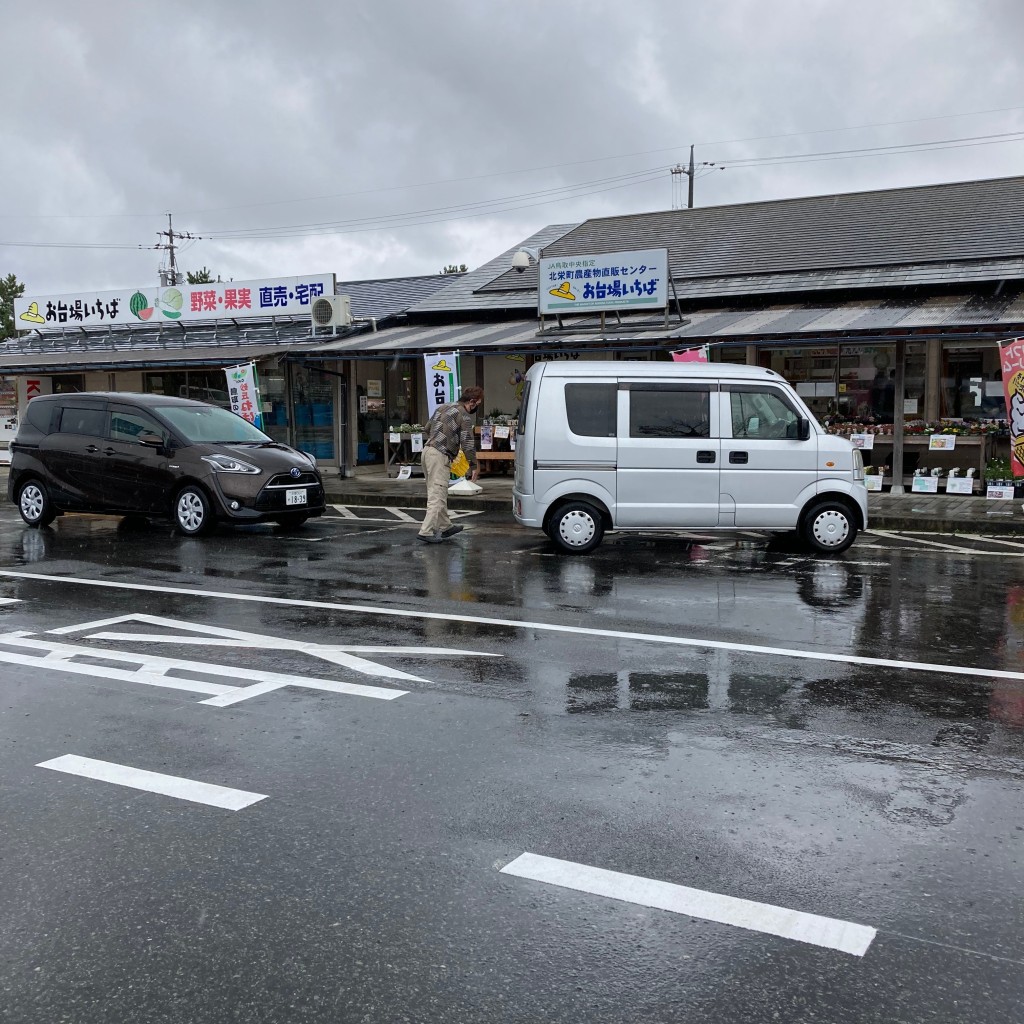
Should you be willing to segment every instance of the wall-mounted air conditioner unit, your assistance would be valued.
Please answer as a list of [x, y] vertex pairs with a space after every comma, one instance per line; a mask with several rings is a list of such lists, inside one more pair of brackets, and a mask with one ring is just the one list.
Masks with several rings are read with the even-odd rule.
[[346, 295], [327, 295], [314, 298], [310, 307], [311, 321], [314, 333], [319, 329], [335, 329], [351, 326], [352, 321], [350, 297]]

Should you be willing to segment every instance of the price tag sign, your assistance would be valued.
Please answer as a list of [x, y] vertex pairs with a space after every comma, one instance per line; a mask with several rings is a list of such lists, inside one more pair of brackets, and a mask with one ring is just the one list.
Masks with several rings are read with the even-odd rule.
[[498, 425], [494, 427], [494, 437], [497, 439], [508, 439], [510, 432], [510, 427], [503, 425]]
[[939, 478], [928, 476], [916, 476], [912, 478], [912, 492], [919, 493], [937, 493], [938, 489], [938, 482]]
[[400, 480], [407, 480], [411, 478], [412, 466], [407, 464], [400, 467], [397, 479]]
[[1014, 488], [1011, 486], [1004, 486], [988, 485], [986, 489], [986, 498], [992, 500], [1012, 500], [1014, 496]]
[[874, 445], [874, 434], [866, 433], [853, 433], [850, 439], [855, 448], [866, 450], [872, 450]]
[[973, 479], [964, 477], [952, 477], [947, 479], [946, 488], [947, 493], [952, 494], [965, 494], [969, 495], [973, 493]]
[[935, 434], [930, 436], [929, 445], [929, 450], [950, 451], [955, 449], [956, 441], [956, 435], [946, 434]]
[[880, 474], [865, 475], [865, 483], [867, 491], [878, 492], [882, 491], [883, 485], [883, 478]]
[[393, 432], [389, 432], [389, 442], [393, 444], [397, 444], [401, 442], [401, 435], [399, 432], [395, 432], [391, 431]]
[[423, 448], [423, 433], [413, 433], [411, 436], [411, 448], [412, 452], [417, 453], [422, 452]]

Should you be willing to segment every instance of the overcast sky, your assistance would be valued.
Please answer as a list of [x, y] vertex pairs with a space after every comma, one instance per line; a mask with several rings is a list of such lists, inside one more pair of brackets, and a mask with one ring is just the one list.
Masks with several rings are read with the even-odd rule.
[[[450, 262], [477, 266], [546, 225], [673, 207], [672, 168], [696, 145], [695, 200], [701, 206], [1024, 174], [1024, 5], [1012, 0], [626, 0], [503, 0], [290, 0], [166, 0], [162, 3], [0, 0], [4, 42], [0, 74], [0, 136], [5, 142], [0, 194], [0, 275], [15, 272], [30, 296], [154, 283], [163, 254], [152, 249], [171, 212], [175, 229], [201, 236], [180, 249], [179, 269], [207, 268], [234, 280], [333, 272], [342, 280], [434, 273]], [[932, 142], [931, 151], [820, 155]]]

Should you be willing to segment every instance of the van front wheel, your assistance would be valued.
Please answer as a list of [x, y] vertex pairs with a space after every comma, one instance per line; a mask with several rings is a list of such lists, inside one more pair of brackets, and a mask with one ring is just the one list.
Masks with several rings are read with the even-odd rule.
[[547, 531], [550, 538], [561, 550], [571, 554], [584, 554], [596, 548], [602, 540], [604, 529], [600, 512], [594, 506], [582, 501], [573, 501], [560, 506], [552, 515], [548, 524]]
[[857, 533], [856, 521], [848, 506], [839, 501], [823, 501], [809, 508], [802, 520], [800, 532], [805, 543], [812, 552], [819, 554], [837, 554], [846, 550], [853, 542]]

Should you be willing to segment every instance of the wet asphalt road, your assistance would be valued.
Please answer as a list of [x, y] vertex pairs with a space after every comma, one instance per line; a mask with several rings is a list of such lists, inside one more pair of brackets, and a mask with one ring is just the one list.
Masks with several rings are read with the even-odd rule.
[[[1024, 987], [1022, 872], [1024, 753], [1024, 541], [866, 535], [839, 560], [814, 560], [761, 539], [609, 537], [591, 557], [568, 558], [498, 514], [465, 517], [462, 536], [437, 548], [415, 542], [417, 510], [345, 509], [291, 536], [268, 527], [183, 540], [163, 525], [67, 516], [45, 531], [26, 530], [8, 504], [0, 516], [0, 807], [0, 1004], [5, 1022], [424, 1022], [629, 1021], [1018, 1022]], [[878, 929], [863, 955], [502, 872], [525, 852]], [[36, 766], [67, 754], [244, 791], [264, 798], [234, 811]], [[314, 688], [326, 680], [404, 691], [396, 700]]]

